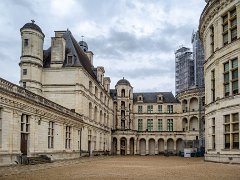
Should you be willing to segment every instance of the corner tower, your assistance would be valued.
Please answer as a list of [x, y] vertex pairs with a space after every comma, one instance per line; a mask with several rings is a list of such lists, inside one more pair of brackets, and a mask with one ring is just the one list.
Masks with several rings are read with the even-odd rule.
[[42, 92], [42, 79], [43, 57], [43, 49], [44, 37], [45, 37], [40, 27], [32, 20], [32, 22], [31, 23], [27, 23], [20, 29], [22, 42], [22, 49], [19, 66], [20, 66], [21, 70], [21, 74], [20, 85], [25, 88], [31, 91], [40, 95]]

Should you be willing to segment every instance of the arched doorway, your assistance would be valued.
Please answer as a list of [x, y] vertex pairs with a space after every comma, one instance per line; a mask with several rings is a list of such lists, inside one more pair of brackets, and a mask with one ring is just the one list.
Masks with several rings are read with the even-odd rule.
[[130, 138], [130, 155], [134, 155], [134, 138]]
[[163, 153], [164, 151], [164, 139], [159, 139], [158, 142], [158, 151], [159, 153]]
[[141, 139], [140, 142], [139, 149], [140, 147], [140, 155], [146, 155], [146, 140], [145, 139]]
[[178, 138], [176, 142], [176, 146], [177, 154], [179, 151], [183, 151], [184, 147], [184, 144], [182, 139], [180, 138], [179, 139]]
[[127, 141], [125, 137], [123, 137], [122, 139], [121, 137], [120, 144], [120, 154], [122, 155], [126, 155], [127, 149]]
[[154, 139], [150, 139], [149, 142], [149, 155], [155, 155], [155, 140]]
[[115, 155], [117, 154], [117, 138], [114, 137], [113, 139], [112, 146], [112, 154]]
[[173, 154], [174, 150], [174, 143], [173, 138], [172, 140], [171, 138], [167, 140], [167, 150], [168, 152], [172, 152]]

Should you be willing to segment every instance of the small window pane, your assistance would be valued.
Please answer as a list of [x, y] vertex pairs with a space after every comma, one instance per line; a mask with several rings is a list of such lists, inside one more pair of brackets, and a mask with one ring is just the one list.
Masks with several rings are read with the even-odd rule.
[[230, 71], [229, 70], [229, 63], [225, 63], [224, 66], [224, 72]]
[[238, 67], [238, 59], [234, 59], [233, 61], [232, 59], [232, 68], [234, 68]]
[[233, 71], [232, 72], [232, 80], [239, 78], [238, 77], [238, 69], [237, 69]]

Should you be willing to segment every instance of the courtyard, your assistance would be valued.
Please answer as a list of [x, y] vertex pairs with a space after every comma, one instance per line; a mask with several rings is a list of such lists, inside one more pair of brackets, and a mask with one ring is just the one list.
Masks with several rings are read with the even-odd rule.
[[71, 160], [52, 162], [54, 163], [32, 165], [20, 165], [4, 167], [0, 167], [0, 179], [35, 179], [74, 179], [199, 179], [203, 180], [207, 179], [211, 180], [216, 179], [240, 179], [240, 165], [206, 162], [201, 158], [184, 158], [172, 156], [173, 157], [155, 156], [112, 156], [106, 157], [103, 156], [99, 157], [84, 158]]

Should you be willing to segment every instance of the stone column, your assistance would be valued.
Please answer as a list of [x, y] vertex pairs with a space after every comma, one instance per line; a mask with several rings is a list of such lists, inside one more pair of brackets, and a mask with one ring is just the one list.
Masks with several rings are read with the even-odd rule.
[[136, 149], [135, 150], [135, 154], [139, 154], [139, 141], [138, 137], [135, 141], [135, 145]]
[[175, 138], [173, 139], [174, 143], [174, 151], [177, 152], [176, 149], [176, 139]]
[[164, 138], [164, 151], [167, 151], [167, 140], [168, 139]]
[[[21, 143], [20, 145], [21, 139], [21, 114], [23, 114], [19, 111], [13, 111], [13, 120], [12, 129], [13, 127], [12, 132], [12, 148], [13, 152], [19, 153], [20, 155], [21, 151], [20, 152]], [[11, 132], [10, 130], [9, 132]]]
[[155, 155], [158, 155], [158, 140], [155, 139]]
[[137, 143], [138, 143], [136, 139], [134, 139], [134, 155], [138, 154], [137, 153]]
[[149, 154], [149, 139], [146, 139], [146, 155]]
[[117, 155], [120, 155], [120, 138], [117, 138], [117, 153], [116, 151]]
[[130, 153], [130, 138], [126, 138], [127, 144], [127, 150], [126, 154], [129, 155]]

